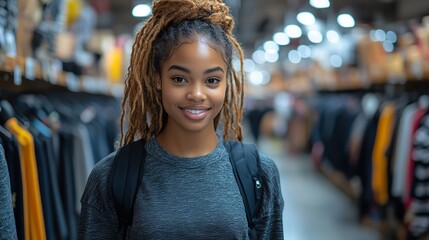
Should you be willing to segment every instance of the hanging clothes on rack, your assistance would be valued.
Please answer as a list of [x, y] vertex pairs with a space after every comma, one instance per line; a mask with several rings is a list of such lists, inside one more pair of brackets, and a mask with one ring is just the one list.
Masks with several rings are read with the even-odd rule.
[[[1, 104], [7, 106], [1, 108], [0, 115], [0, 143], [4, 143], [8, 163], [8, 170], [10, 174], [11, 192], [10, 196], [14, 196], [14, 213], [18, 239], [31, 239], [37, 232], [34, 216], [35, 211], [34, 202], [29, 196], [38, 192], [40, 197], [39, 219], [40, 227], [45, 235], [36, 239], [77, 239], [77, 234], [80, 209], [80, 199], [89, 174], [96, 163], [95, 157], [100, 159], [115, 150], [115, 143], [119, 136], [118, 122], [120, 111], [118, 100], [110, 96], [70, 92], [58, 90], [49, 93], [39, 94], [5, 94], [7, 101], [1, 100]], [[32, 143], [32, 149], [24, 147], [24, 143]], [[38, 186], [34, 185], [35, 181], [29, 179], [33, 177], [37, 177]]]
[[408, 205], [404, 205], [407, 207], [407, 216], [408, 234], [410, 239], [417, 239], [429, 235], [429, 155], [429, 96], [421, 96], [418, 103], [419, 108], [415, 116], [415, 131], [411, 140], [412, 148], [410, 155], [410, 166], [408, 179], [410, 183], [409, 190], [409, 195], [406, 195], [409, 199]]
[[376, 135], [374, 146], [372, 153], [372, 186], [374, 195], [374, 199], [376, 203], [380, 206], [385, 206], [388, 202], [389, 198], [388, 187], [388, 160], [386, 154], [393, 132], [394, 120], [395, 106], [393, 102], [386, 102], [382, 108]]
[[[32, 135], [20, 125], [11, 112], [6, 120], [5, 124], [7, 128], [14, 136], [17, 139], [19, 146], [22, 180], [24, 205], [24, 219], [25, 239], [46, 239], [46, 235], [43, 212], [41, 200], [39, 181], [35, 154], [34, 141]], [[4, 100], [1, 101], [1, 106], [3, 110], [2, 115], [6, 109], [13, 111], [9, 103]]]

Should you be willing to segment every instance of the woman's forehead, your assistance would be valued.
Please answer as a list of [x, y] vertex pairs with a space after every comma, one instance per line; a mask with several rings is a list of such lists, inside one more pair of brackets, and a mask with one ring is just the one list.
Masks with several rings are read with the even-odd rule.
[[172, 53], [168, 59], [166, 59], [162, 65], [165, 67], [172, 64], [188, 64], [192, 67], [202, 66], [207, 65], [218, 65], [225, 69], [226, 65], [225, 60], [223, 56], [220, 52], [205, 41], [195, 41], [191, 43], [184, 43]]

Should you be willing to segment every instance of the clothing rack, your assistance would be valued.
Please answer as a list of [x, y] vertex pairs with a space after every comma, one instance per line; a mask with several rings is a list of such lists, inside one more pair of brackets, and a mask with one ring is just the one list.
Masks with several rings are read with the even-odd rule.
[[[96, 163], [114, 150], [119, 134], [118, 124], [120, 105], [117, 97], [113, 95], [112, 88], [107, 86], [105, 81], [87, 76], [79, 77], [60, 71], [54, 73], [50, 67], [44, 67], [36, 61], [31, 70], [26, 63], [26, 58], [0, 55], [0, 80], [0, 143], [4, 147], [11, 183], [11, 196], [14, 208], [15, 225], [19, 239], [34, 237], [42, 239], [77, 239], [78, 223], [80, 208], [80, 198], [90, 172]], [[34, 70], [35, 74], [31, 76], [27, 72]], [[54, 80], [46, 76], [58, 77]], [[27, 141], [26, 145], [22, 142], [23, 138]]]
[[[416, 135], [415, 131], [423, 133], [426, 126], [424, 120], [429, 113], [428, 106], [424, 106], [420, 103], [429, 95], [429, 80], [411, 80], [401, 84], [377, 84], [365, 89], [319, 92], [315, 100], [314, 109], [323, 117], [334, 123], [331, 133], [336, 138], [326, 138], [326, 128], [320, 128], [320, 118], [314, 126], [311, 142], [312, 148], [312, 157], [317, 169], [356, 203], [359, 208], [360, 215], [359, 219], [364, 224], [373, 226], [380, 230], [383, 235], [389, 239], [418, 239], [429, 232], [429, 226], [424, 227], [415, 223], [416, 219], [404, 222], [405, 215], [412, 212], [409, 203], [422, 200], [420, 196], [416, 196], [416, 179], [407, 182], [409, 187], [406, 194], [401, 197], [392, 194], [391, 190], [393, 182], [398, 182], [397, 173], [388, 169], [394, 168], [397, 153], [395, 150], [398, 145], [398, 128], [401, 123], [403, 111], [412, 104], [416, 106], [419, 112], [415, 117], [418, 123], [413, 131], [412, 138], [407, 143], [415, 143], [410, 147], [422, 149], [414, 139]], [[362, 138], [360, 148], [366, 147], [365, 164], [360, 169], [353, 169], [356, 164], [364, 164], [356, 161], [362, 161], [363, 152], [358, 153], [359, 159], [351, 160], [352, 156], [349, 144], [354, 133], [350, 130], [345, 130], [356, 126], [355, 122], [364, 110], [359, 106], [355, 106], [354, 110], [349, 108], [349, 113], [338, 113], [339, 109], [346, 109], [351, 106], [347, 98], [354, 99], [354, 103], [360, 103], [365, 96], [369, 93], [376, 97], [379, 103], [373, 115], [368, 117], [367, 127], [362, 128], [360, 135], [371, 138], [373, 142]], [[387, 106], [391, 107], [390, 114], [394, 119], [387, 120], [386, 116]], [[371, 175], [365, 177], [358, 172], [365, 168], [366, 173]], [[322, 109], [330, 106], [335, 106], [333, 110], [326, 111]], [[381, 133], [390, 134], [391, 137], [380, 137]], [[333, 139], [336, 143], [334, 148], [329, 147]], [[380, 170], [381, 165], [384, 172], [371, 172]], [[361, 184], [355, 185], [357, 178]], [[348, 154], [338, 155], [339, 151]], [[337, 127], [342, 126], [346, 128], [341, 130]], [[409, 168], [407, 164], [407, 168], [412, 172], [414, 168]], [[322, 115], [327, 113], [331, 114], [324, 117]], [[419, 227], [409, 228], [414, 225]], [[384, 130], [379, 127], [385, 126]]]

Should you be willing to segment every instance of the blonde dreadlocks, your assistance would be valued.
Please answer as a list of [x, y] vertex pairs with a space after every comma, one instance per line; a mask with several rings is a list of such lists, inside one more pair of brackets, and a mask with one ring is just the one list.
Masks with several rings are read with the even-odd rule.
[[[132, 51], [130, 65], [128, 69], [128, 75], [125, 81], [125, 92], [122, 104], [121, 123], [121, 145], [127, 144], [138, 138], [148, 139], [159, 134], [163, 129], [167, 120], [167, 116], [162, 106], [161, 94], [156, 88], [155, 75], [159, 73], [163, 62], [183, 43], [193, 39], [197, 36], [207, 37], [209, 44], [222, 54], [228, 67], [228, 80], [226, 96], [221, 113], [216, 117], [214, 125], [215, 129], [221, 117], [224, 125], [223, 139], [227, 139], [232, 135], [237, 140], [242, 141], [242, 132], [241, 123], [243, 112], [243, 99], [244, 95], [243, 86], [244, 77], [243, 66], [243, 53], [239, 44], [233, 35], [234, 21], [227, 6], [220, 0], [158, 0], [153, 3], [153, 15], [136, 35]], [[239, 77], [232, 64], [232, 57], [234, 49], [238, 52], [241, 69]], [[124, 135], [126, 117], [128, 121], [126, 134]]]

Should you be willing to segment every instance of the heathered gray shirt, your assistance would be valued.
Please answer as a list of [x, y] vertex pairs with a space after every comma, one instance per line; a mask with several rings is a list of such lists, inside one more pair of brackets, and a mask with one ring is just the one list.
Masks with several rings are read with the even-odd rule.
[[[156, 139], [152, 139], [146, 145], [147, 153], [142, 182], [137, 194], [132, 225], [128, 232], [128, 239], [247, 239], [247, 219], [242, 199], [228, 158], [228, 154], [220, 139], [215, 150], [207, 155], [194, 158], [185, 158], [173, 156], [167, 152], [157, 143]], [[115, 154], [111, 154], [97, 164], [89, 177], [85, 191], [81, 200], [82, 206], [79, 233], [79, 239], [122, 239], [122, 234], [119, 230], [117, 216], [113, 205], [109, 182], [109, 174]], [[278, 171], [273, 161], [261, 154], [261, 163], [263, 171], [263, 203], [257, 223], [258, 239], [283, 239], [282, 213], [283, 207], [283, 200], [281, 195]]]
[[17, 239], [17, 235], [16, 230], [15, 221], [12, 204], [12, 200], [10, 184], [9, 172], [4, 152], [2, 145], [0, 145], [0, 239]]

